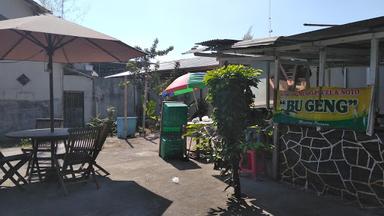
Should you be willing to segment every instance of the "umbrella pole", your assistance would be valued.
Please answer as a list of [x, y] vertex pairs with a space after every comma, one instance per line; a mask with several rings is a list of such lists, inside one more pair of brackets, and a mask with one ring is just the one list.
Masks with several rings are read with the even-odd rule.
[[123, 134], [127, 133], [128, 123], [127, 124], [128, 110], [127, 112], [128, 106], [128, 95], [127, 80], [127, 76], [124, 76], [124, 131], [125, 133]]
[[54, 132], [54, 113], [53, 90], [53, 74], [52, 55], [53, 55], [51, 51], [49, 54], [48, 52], [48, 63], [47, 68], [49, 72], [49, 90], [50, 104], [49, 108], [50, 114], [50, 128], [51, 132]]

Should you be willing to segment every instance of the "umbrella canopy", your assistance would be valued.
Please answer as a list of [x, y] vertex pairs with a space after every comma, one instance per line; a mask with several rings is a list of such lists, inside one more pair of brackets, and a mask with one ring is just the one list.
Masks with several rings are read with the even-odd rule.
[[42, 15], [0, 21], [0, 36], [1, 40], [0, 47], [0, 60], [42, 61], [48, 61], [47, 68], [49, 72], [50, 90], [50, 109], [51, 129], [53, 132], [53, 120], [54, 116], [53, 109], [53, 87], [52, 62], [61, 63], [101, 62], [127, 62], [129, 59], [145, 55], [146, 54], [112, 37], [54, 16], [50, 15]]
[[114, 38], [90, 29], [51, 15], [40, 15], [0, 21], [0, 38], [3, 40], [0, 44], [0, 59], [34, 61], [48, 61], [48, 52], [53, 53], [52, 57], [52, 61], [58, 63], [104, 62], [127, 62], [129, 59], [145, 55], [142, 52]]
[[105, 78], [116, 78], [130, 76], [136, 74], [130, 71], [126, 71], [124, 72], [119, 73], [104, 77]]
[[205, 84], [203, 83], [203, 79], [206, 73], [202, 72], [197, 72], [195, 73], [188, 73], [181, 76], [174, 80], [162, 93], [162, 97], [169, 96], [175, 96], [194, 91], [194, 89], [199, 88], [204, 88]]

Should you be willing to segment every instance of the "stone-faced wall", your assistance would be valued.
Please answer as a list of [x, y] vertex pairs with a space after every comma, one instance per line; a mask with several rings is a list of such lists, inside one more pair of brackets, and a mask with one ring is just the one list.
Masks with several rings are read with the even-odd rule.
[[348, 130], [332, 129], [317, 131], [314, 127], [281, 126], [280, 141], [280, 171], [282, 180], [312, 188], [322, 194], [327, 193], [339, 195], [343, 198], [356, 200], [361, 207], [374, 206], [384, 206], [384, 134], [376, 134], [373, 136], [368, 136], [364, 134]]

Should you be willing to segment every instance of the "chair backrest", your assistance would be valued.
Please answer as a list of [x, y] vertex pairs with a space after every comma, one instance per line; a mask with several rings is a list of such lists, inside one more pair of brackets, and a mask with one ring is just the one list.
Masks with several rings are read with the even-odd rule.
[[67, 130], [69, 134], [68, 141], [68, 146], [67, 153], [88, 153], [92, 158], [94, 153], [97, 149], [97, 141], [100, 129], [98, 128], [72, 128]]
[[[48, 118], [37, 118], [35, 124], [35, 128], [38, 129], [45, 128], [49, 128], [50, 126], [50, 119]], [[54, 121], [54, 127], [57, 128], [63, 128], [64, 124], [64, 120], [62, 119], [55, 118]]]
[[110, 124], [106, 123], [105, 122], [101, 128], [100, 127], [97, 143], [97, 149], [100, 151], [102, 148], [110, 131]]

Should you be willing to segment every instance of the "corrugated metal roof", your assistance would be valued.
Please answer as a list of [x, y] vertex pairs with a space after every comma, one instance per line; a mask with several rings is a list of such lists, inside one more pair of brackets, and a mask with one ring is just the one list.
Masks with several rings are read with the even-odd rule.
[[193, 47], [189, 50], [181, 54], [186, 54], [199, 53], [207, 51], [211, 50], [210, 49], [209, 47], [200, 45], [197, 45]]
[[231, 45], [235, 43], [240, 41], [241, 40], [229, 39], [214, 39], [205, 41], [197, 43], [196, 42], [197, 45], [210, 46], [216, 46], [221, 45], [219, 46]]
[[179, 69], [183, 69], [200, 68], [218, 66], [219, 62], [215, 59], [217, 58], [207, 57], [193, 57], [195, 58], [182, 59], [165, 62], [161, 62], [157, 71], [162, 71], [171, 70], [175, 69], [177, 62], [179, 63]]
[[237, 42], [238, 43], [233, 44], [231, 48], [245, 48], [259, 46], [264, 46], [273, 45], [280, 37], [281, 36], [277, 36], [273, 37], [259, 38], [249, 40], [245, 40]]
[[283, 38], [287, 41], [298, 42], [310, 42], [314, 41], [330, 39], [340, 37], [366, 33], [370, 33], [379, 31], [383, 31], [384, 25], [384, 16], [359, 21], [345, 24], [336, 26], [308, 32], [293, 35]]

